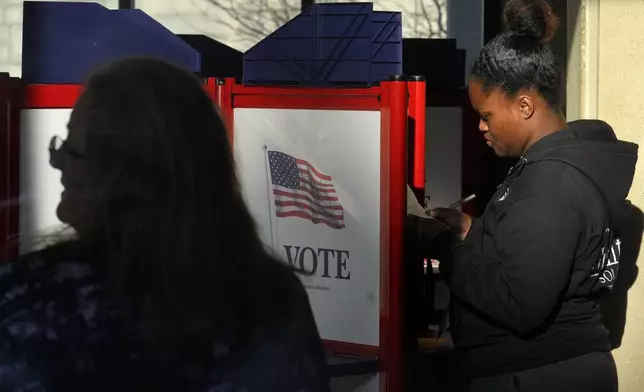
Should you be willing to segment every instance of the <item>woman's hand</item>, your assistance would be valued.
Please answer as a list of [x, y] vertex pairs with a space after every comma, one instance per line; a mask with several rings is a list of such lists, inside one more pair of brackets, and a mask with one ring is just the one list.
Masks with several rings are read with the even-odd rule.
[[430, 216], [445, 223], [460, 240], [464, 240], [470, 230], [472, 223], [472, 218], [468, 215], [456, 209], [442, 208], [436, 208], [429, 211]]

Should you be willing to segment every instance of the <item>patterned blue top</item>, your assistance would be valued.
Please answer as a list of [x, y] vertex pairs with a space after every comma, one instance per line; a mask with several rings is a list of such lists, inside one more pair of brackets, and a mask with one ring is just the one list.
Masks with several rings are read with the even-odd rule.
[[251, 354], [235, 364], [227, 364], [226, 357], [231, 350], [224, 344], [214, 345], [213, 354], [222, 366], [205, 370], [197, 361], [161, 367], [153, 361], [146, 361], [135, 336], [138, 334], [123, 321], [118, 308], [103, 289], [90, 265], [77, 262], [46, 262], [43, 253], [35, 253], [11, 262], [0, 265], [0, 390], [20, 392], [63, 391], [148, 391], [253, 392], [328, 392], [329, 388], [324, 361], [316, 330], [310, 331], [309, 320], [285, 323], [284, 330], [269, 334], [270, 338], [254, 347]]

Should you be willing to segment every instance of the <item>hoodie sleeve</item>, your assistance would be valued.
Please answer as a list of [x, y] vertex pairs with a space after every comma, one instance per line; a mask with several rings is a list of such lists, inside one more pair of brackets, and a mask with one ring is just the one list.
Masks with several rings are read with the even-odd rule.
[[445, 259], [448, 263], [441, 263], [441, 270], [453, 294], [493, 319], [520, 334], [529, 334], [539, 329], [554, 310], [570, 278], [582, 226], [577, 213], [563, 200], [551, 195], [537, 195], [517, 201], [508, 207], [498, 216], [494, 238], [497, 250], [495, 257], [481, 254], [473, 247], [474, 237], [481, 233], [481, 221], [475, 221], [468, 237], [462, 242], [452, 237], [448, 242], [449, 253]]

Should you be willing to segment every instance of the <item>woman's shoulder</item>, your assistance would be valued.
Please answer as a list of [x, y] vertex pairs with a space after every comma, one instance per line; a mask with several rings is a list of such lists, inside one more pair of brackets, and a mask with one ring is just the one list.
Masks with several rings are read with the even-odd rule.
[[23, 255], [0, 265], [0, 323], [5, 326], [4, 320], [15, 319], [16, 314], [22, 314], [21, 319], [28, 318], [30, 314], [35, 319], [42, 315], [47, 315], [46, 319], [58, 317], [58, 313], [64, 313], [62, 309], [67, 309], [69, 313], [78, 310], [78, 302], [85, 294], [96, 291], [99, 286], [92, 267], [88, 263], [57, 247], [53, 247]]
[[268, 291], [263, 294], [273, 296], [280, 300], [283, 306], [289, 303], [300, 303], [304, 299], [308, 300], [308, 296], [299, 277], [304, 273], [272, 254], [267, 253], [261, 256], [262, 260], [257, 265], [259, 266], [254, 273], [254, 279]]
[[[298, 276], [299, 272], [295, 270], [287, 263], [267, 254], [264, 263], [266, 270], [255, 277], [262, 281], [262, 287], [255, 287], [254, 293], [259, 296], [261, 319], [250, 342], [251, 346], [245, 352], [243, 364], [239, 370], [245, 376], [241, 379], [257, 380], [258, 384], [251, 382], [247, 390], [318, 391], [328, 391], [328, 381], [323, 349], [306, 290]], [[262, 385], [271, 387], [273, 389], [263, 389]]]
[[0, 264], [0, 291], [5, 291], [12, 286], [24, 286], [26, 283], [38, 287], [46, 281], [51, 281], [63, 284], [72, 281], [85, 278], [93, 274], [93, 268], [80, 256], [75, 256], [73, 252], [70, 252], [68, 246], [54, 246], [44, 249], [24, 254], [19, 257]]
[[0, 299], [0, 307], [17, 298], [23, 295], [27, 295], [30, 288], [34, 286], [38, 286], [38, 283], [46, 279], [51, 272], [51, 268], [47, 263], [47, 259], [44, 251], [39, 251], [26, 254], [19, 257], [0, 264]]
[[[4, 350], [0, 362], [0, 369], [12, 369], [10, 374], [0, 375], [0, 389], [19, 389], [26, 385], [40, 385], [40, 376], [47, 374], [46, 378], [57, 373], [62, 374], [71, 368], [65, 359], [65, 350], [73, 351], [93, 336], [90, 332], [102, 308], [93, 295], [97, 291], [92, 269], [88, 264], [70, 257], [62, 257], [67, 252], [61, 252], [62, 248], [54, 247], [26, 254], [0, 265], [0, 343]], [[26, 363], [25, 358], [32, 358]]]

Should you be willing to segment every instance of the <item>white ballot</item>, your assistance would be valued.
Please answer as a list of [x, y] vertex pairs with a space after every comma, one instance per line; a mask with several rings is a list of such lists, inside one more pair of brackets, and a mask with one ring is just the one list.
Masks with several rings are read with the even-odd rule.
[[421, 206], [412, 190], [408, 184], [407, 187], [407, 215], [415, 215], [424, 218], [430, 218], [430, 216], [426, 213], [425, 209]]

